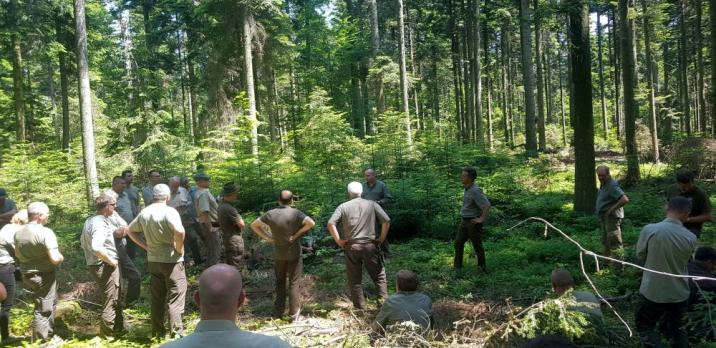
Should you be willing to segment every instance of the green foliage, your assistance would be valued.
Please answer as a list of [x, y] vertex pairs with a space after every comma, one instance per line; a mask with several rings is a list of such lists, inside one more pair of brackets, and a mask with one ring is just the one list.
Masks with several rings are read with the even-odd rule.
[[[573, 340], [580, 338], [590, 333], [590, 323], [586, 314], [570, 309], [578, 303], [569, 297], [564, 296], [558, 298], [548, 299], [529, 310], [525, 314], [518, 322], [514, 329], [516, 333], [522, 337], [531, 338], [542, 335], [556, 335], [566, 337]], [[591, 334], [595, 334], [592, 330]]]

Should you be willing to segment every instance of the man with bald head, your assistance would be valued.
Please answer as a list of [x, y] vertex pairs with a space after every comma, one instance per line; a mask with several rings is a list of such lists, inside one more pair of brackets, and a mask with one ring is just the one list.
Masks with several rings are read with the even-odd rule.
[[[301, 211], [292, 207], [293, 201], [293, 195], [291, 191], [285, 190], [280, 193], [278, 201], [279, 207], [271, 210], [252, 222], [251, 227], [254, 232], [261, 237], [272, 241], [274, 245], [276, 284], [275, 317], [282, 317], [285, 308], [286, 286], [286, 280], [288, 276], [289, 302], [289, 315], [294, 318], [298, 316], [300, 309], [300, 280], [302, 276], [303, 266], [301, 251], [301, 237], [315, 226], [315, 221]], [[266, 226], [272, 231], [270, 236], [263, 231]]]
[[245, 293], [242, 288], [242, 280], [241, 275], [235, 267], [224, 264], [217, 264], [205, 270], [199, 278], [199, 289], [194, 294], [194, 300], [200, 306], [201, 320], [192, 334], [180, 339], [161, 346], [168, 348], [196, 348], [219, 347], [270, 348], [278, 348], [291, 347], [287, 343], [278, 338], [244, 331], [239, 329], [235, 323], [237, 310], [245, 301]]
[[596, 168], [596, 171], [600, 185], [596, 201], [596, 215], [600, 218], [602, 233], [602, 242], [604, 246], [604, 256], [611, 256], [615, 252], [619, 253], [618, 257], [622, 257], [623, 248], [622, 235], [620, 227], [624, 214], [623, 206], [629, 202], [629, 199], [620, 186], [618, 182], [611, 177], [609, 168], [603, 165]]
[[[377, 288], [380, 303], [387, 298], [387, 289], [385, 268], [377, 246], [385, 241], [390, 225], [390, 219], [378, 203], [361, 198], [362, 186], [359, 182], [351, 182], [347, 187], [350, 200], [338, 206], [334, 213], [329, 220], [327, 227], [336, 244], [345, 251], [346, 269], [351, 298], [355, 309], [365, 309], [365, 301], [362, 286], [362, 275], [364, 266]], [[376, 240], [375, 225], [376, 217], [381, 224], [381, 235]], [[339, 222], [343, 228], [339, 235], [336, 226]]]

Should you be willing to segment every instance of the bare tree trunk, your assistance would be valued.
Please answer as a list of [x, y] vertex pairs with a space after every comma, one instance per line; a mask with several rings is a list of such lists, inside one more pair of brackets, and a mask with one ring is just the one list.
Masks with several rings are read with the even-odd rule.
[[506, 25], [503, 25], [500, 37], [501, 70], [502, 84], [503, 89], [502, 94], [502, 113], [503, 119], [504, 141], [509, 146], [513, 145], [510, 141], [509, 109], [508, 104], [509, 85], [508, 78], [509, 60], [508, 56], [510, 53], [507, 48], [509, 39], [506, 37], [507, 33]]
[[473, 81], [474, 104], [475, 136], [478, 146], [484, 147], [485, 143], [485, 139], [482, 115], [482, 80], [481, 76], [482, 72], [481, 63], [479, 56], [480, 48], [481, 46], [480, 39], [482, 35], [481, 31], [480, 16], [480, 0], [474, 0], [472, 10], [474, 14], [473, 21], [473, 34], [474, 42], [472, 46], [472, 59], [471, 70]]
[[[417, 128], [422, 130], [424, 127], [424, 122], [421, 111], [420, 106], [419, 100], [419, 96], [421, 88], [420, 84], [420, 80], [418, 79], [414, 88], [413, 93], [414, 108], [417, 122]], [[417, 79], [418, 75], [416, 68], [414, 53], [414, 47], [413, 32], [412, 25], [408, 25], [409, 47], [410, 62], [411, 68], [411, 73], [413, 77]]]
[[493, 124], [493, 116], [492, 93], [491, 65], [489, 57], [489, 34], [486, 27], [482, 32], [484, 36], [483, 41], [483, 52], [485, 61], [484, 66], [486, 71], [485, 76], [486, 84], [487, 117], [487, 140], [489, 151], [494, 151]]
[[624, 132], [622, 118], [621, 77], [620, 62], [621, 58], [620, 47], [620, 42], [618, 26], [618, 21], [616, 13], [617, 9], [613, 8], [611, 12], [612, 25], [610, 31], [610, 37], [611, 43], [610, 45], [612, 64], [614, 68], [614, 86], [613, 91], [614, 113], [614, 123], [616, 126], [618, 136], [623, 136]]
[[648, 14], [646, 0], [642, 0], [641, 2], [643, 14], [644, 37], [647, 72], [647, 83], [649, 91], [649, 115], [652, 149], [654, 156], [654, 162], [659, 163], [660, 159], [659, 153], [658, 134], [657, 130], [658, 126], [656, 111], [656, 95], [653, 68], [655, 64], [653, 60], [651, 42], [652, 28], [650, 22], [650, 15]]
[[408, 82], [406, 66], [405, 49], [405, 33], [403, 0], [397, 0], [398, 9], [399, 41], [399, 51], [400, 60], [399, 58], [400, 72], [400, 85], [402, 97], [402, 102], [403, 112], [405, 116], [406, 138], [406, 142], [411, 149], [413, 144], [409, 106], [408, 89]]
[[533, 0], [535, 13], [534, 20], [535, 44], [535, 59], [537, 83], [537, 117], [539, 148], [539, 152], [545, 152], [547, 148], [546, 140], [545, 117], [545, 105], [544, 78], [542, 56], [542, 45], [541, 20], [540, 16], [537, 11], [539, 10], [539, 0]]
[[716, 33], [716, 0], [709, 0], [710, 33], [712, 33], [710, 37], [711, 72], [711, 87], [709, 98], [710, 99], [712, 135], [716, 137], [716, 35], [713, 34]]
[[702, 0], [695, 0], [696, 14], [696, 23], [697, 27], [695, 31], [697, 55], [697, 71], [698, 75], [697, 80], [698, 87], [697, 94], [697, 98], [699, 105], [700, 131], [706, 132], [707, 128], [707, 116], [705, 94], [705, 84], [704, 77], [705, 73], [703, 57], [703, 36], [702, 29], [703, 31], [702, 18]]
[[625, 133], [626, 147], [627, 170], [626, 181], [629, 183], [635, 183], [640, 179], [640, 174], [637, 143], [636, 140], [636, 120], [638, 113], [638, 106], [635, 99], [635, 92], [637, 81], [635, 64], [636, 56], [634, 44], [634, 19], [628, 16], [629, 9], [633, 7], [633, 0], [619, 0], [619, 16], [622, 62], [622, 73], [624, 100]]
[[605, 85], [603, 63], [603, 53], [602, 36], [601, 13], [600, 11], [597, 11], [597, 35], [598, 57], [599, 82], [600, 90], [600, 97], [602, 122], [603, 136], [605, 140], [608, 139], [608, 117], [606, 108], [605, 95]]
[[680, 102], [683, 115], [684, 128], [688, 135], [692, 134], [691, 118], [689, 92], [688, 88], [687, 61], [686, 55], [687, 53], [687, 31], [684, 0], [679, 0], [679, 25], [680, 29], [679, 44], [680, 48], [678, 53], [679, 61], [680, 91]]
[[14, 24], [12, 30], [11, 36], [12, 50], [13, 80], [13, 95], [15, 110], [15, 114], [17, 123], [16, 136], [18, 142], [24, 142], [27, 138], [25, 120], [25, 103], [22, 58], [22, 46], [19, 31], [20, 14], [17, 0], [11, 0], [9, 7], [9, 17]]
[[[63, 151], [68, 151], [70, 146], [70, 130], [69, 107], [69, 95], [68, 97], [69, 82], [68, 78], [69, 72], [68, 70], [66, 53], [63, 51], [59, 51], [58, 55], [60, 76], [60, 86], [62, 117], [62, 129], [61, 146]], [[66, 18], [65, 14], [58, 10], [55, 19], [56, 38], [57, 42], [64, 46], [67, 51], [71, 50], [71, 44], [66, 31], [64, 28]]]
[[537, 155], [537, 138], [535, 126], [535, 98], [534, 94], [535, 78], [532, 58], [531, 27], [530, 29], [531, 16], [529, 0], [520, 0], [520, 37], [522, 52], [521, 51], [522, 63], [522, 72], [524, 83], [525, 117], [525, 134], [526, 142], [525, 147], [527, 155], [532, 157]]
[[249, 103], [248, 115], [248, 119], [251, 129], [250, 142], [251, 140], [251, 153], [254, 158], [258, 158], [258, 123], [256, 115], [256, 100], [254, 86], [253, 61], [252, 44], [252, 27], [253, 17], [248, 7], [244, 6], [243, 9], [243, 33], [244, 55], [244, 66], [245, 70], [247, 94]]

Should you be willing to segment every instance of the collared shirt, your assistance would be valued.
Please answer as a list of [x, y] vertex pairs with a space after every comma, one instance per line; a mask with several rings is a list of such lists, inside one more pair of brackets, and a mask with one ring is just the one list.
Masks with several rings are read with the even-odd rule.
[[[617, 181], [611, 178], [607, 182], [599, 187], [596, 203], [596, 209], [595, 213], [601, 218], [609, 209], [611, 207], [618, 202], [621, 197], [625, 194]], [[613, 212], [613, 216], [619, 218], [624, 218], [624, 211], [622, 206]]]
[[107, 217], [100, 215], [95, 215], [86, 220], [80, 239], [82, 248], [84, 252], [86, 264], [89, 266], [101, 264], [102, 260], [97, 257], [95, 253], [100, 251], [105, 253], [112, 259], [117, 260], [117, 251], [113, 234], [115, 229]]
[[382, 206], [385, 206], [385, 204], [390, 202], [393, 198], [386, 185], [383, 181], [377, 179], [372, 187], [366, 182], [363, 183], [363, 191], [361, 197], [364, 199], [375, 201]]
[[188, 191], [184, 187], [179, 187], [177, 192], [171, 194], [170, 201], [166, 204], [178, 210], [183, 218], [187, 213], [187, 209], [191, 201]]
[[178, 253], [175, 249], [174, 236], [174, 230], [183, 230], [179, 213], [173, 208], [161, 203], [154, 203], [149, 206], [144, 208], [128, 227], [131, 232], [143, 233], [147, 244], [147, 260], [151, 262], [168, 263], [175, 263], [183, 261], [183, 255]]
[[[668, 202], [672, 198], [680, 196], [690, 200], [692, 204], [692, 208], [689, 216], [691, 217], [700, 215], [711, 212], [711, 205], [709, 195], [701, 188], [694, 185], [692, 190], [688, 192], [680, 192], [678, 185], [674, 184], [667, 189], [666, 196]], [[686, 222], [683, 226], [690, 230], [694, 230], [701, 231], [704, 222], [694, 223]]]
[[[641, 231], [636, 248], [636, 254], [638, 258], [645, 259], [644, 267], [653, 270], [681, 275], [687, 275], [687, 264], [696, 246], [696, 236], [686, 229], [680, 221], [666, 217], [662, 222], [646, 225]], [[690, 291], [687, 278], [677, 278], [644, 271], [639, 292], [652, 302], [661, 303], [675, 303], [685, 301], [689, 296]]]
[[482, 210], [485, 206], [490, 205], [490, 203], [487, 197], [477, 185], [473, 184], [473, 185], [469, 187], [464, 189], [463, 203], [460, 212], [462, 218], [474, 218], [482, 216]]
[[381, 308], [374, 322], [384, 328], [389, 325], [400, 322], [411, 321], [425, 328], [429, 327], [432, 314], [432, 303], [430, 298], [426, 295], [420, 292], [413, 291], [411, 292], [399, 292], [388, 297]]
[[264, 223], [270, 227], [274, 243], [274, 252], [276, 260], [294, 260], [301, 257], [301, 249], [300, 240], [296, 240], [292, 243], [289, 242], [289, 237], [295, 234], [302, 227], [307, 215], [299, 210], [289, 206], [280, 206], [270, 210], [260, 217], [260, 221]]
[[211, 222], [214, 223], [218, 222], [218, 204], [216, 200], [208, 188], [198, 188], [195, 194], [195, 199], [196, 211], [198, 216], [205, 212], [208, 212]]
[[240, 330], [233, 321], [223, 320], [201, 320], [197, 325], [195, 330], [192, 334], [177, 340], [162, 345], [163, 348], [196, 348], [225, 347], [260, 348], [287, 348], [291, 347], [290, 345], [279, 338]]
[[13, 257], [15, 253], [14, 237], [17, 231], [23, 227], [23, 225], [14, 224], [10, 223], [0, 228], [0, 264], [4, 265], [7, 264], [14, 263], [15, 261]]
[[147, 207], [153, 203], [153, 187], [151, 186], [145, 186], [142, 191], [142, 196], [145, 207]]
[[359, 198], [355, 198], [340, 205], [339, 205], [329, 220], [329, 224], [337, 225], [340, 221], [342, 228], [342, 239], [351, 240], [373, 240], [375, 237], [375, 222], [377, 217], [380, 224], [391, 221], [389, 217], [377, 203], [372, 201]]
[[240, 235], [242, 231], [236, 223], [236, 220], [241, 218], [241, 216], [238, 212], [236, 208], [230, 203], [222, 200], [217, 209], [218, 221], [222, 235], [225, 237], [228, 237], [234, 235]]
[[573, 291], [572, 294], [577, 303], [572, 309], [583, 313], [595, 319], [603, 319], [603, 314], [601, 310], [600, 303], [596, 296], [592, 293], [587, 291]]
[[[122, 218], [118, 215], [115, 210], [111, 216], [107, 217], [107, 221], [110, 225], [113, 231], [121, 227], [128, 226], [128, 223]], [[126, 246], [127, 242], [126, 239], [129, 237], [123, 237], [119, 238], [115, 238], [115, 246], [118, 248]]]
[[59, 248], [56, 236], [52, 230], [39, 224], [33, 223], [29, 223], [18, 230], [15, 235], [15, 253], [23, 272], [54, 272], [55, 267], [50, 261], [48, 251]]
[[116, 204], [115, 207], [115, 211], [126, 223], [130, 223], [135, 217], [133, 206], [129, 196], [126, 192], [122, 192], [121, 194], [117, 194]]
[[137, 188], [133, 185], [128, 185], [123, 192], [127, 194], [127, 195], [132, 205], [132, 208], [133, 216], [136, 216], [139, 212], [139, 192]]

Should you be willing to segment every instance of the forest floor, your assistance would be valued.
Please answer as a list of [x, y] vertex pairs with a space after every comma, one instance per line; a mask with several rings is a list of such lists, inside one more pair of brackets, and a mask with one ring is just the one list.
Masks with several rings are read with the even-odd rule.
[[[422, 290], [433, 298], [436, 324], [434, 330], [416, 333], [407, 328], [400, 333], [381, 337], [370, 332], [370, 324], [376, 313], [375, 290], [368, 277], [363, 278], [370, 308], [362, 313], [354, 312], [346, 293], [345, 267], [342, 254], [327, 242], [318, 252], [305, 258], [302, 319], [296, 323], [271, 318], [274, 278], [271, 259], [267, 259], [244, 273], [248, 301], [239, 311], [237, 324], [244, 329], [281, 337], [293, 345], [304, 347], [432, 346], [466, 347], [483, 346], [515, 346], [520, 340], [501, 340], [515, 315], [523, 309], [543, 299], [550, 291], [549, 273], [557, 266], [571, 270], [579, 289], [589, 289], [579, 267], [579, 250], [563, 237], [551, 232], [545, 235], [545, 225], [532, 222], [513, 227], [530, 216], [538, 216], [552, 222], [588, 249], [601, 252], [600, 234], [597, 219], [593, 216], [571, 213], [573, 165], [553, 158], [543, 160], [547, 167], [537, 172], [505, 166], [487, 180], [477, 180], [493, 198], [494, 211], [487, 224], [485, 246], [490, 273], [478, 273], [471, 245], [466, 245], [466, 264], [462, 272], [452, 270], [453, 245], [450, 239], [455, 229], [431, 231], [429, 239], [420, 235], [391, 243], [392, 256], [385, 262], [390, 293], [394, 292], [395, 273], [401, 269], [411, 269], [419, 275]], [[126, 311], [132, 331], [120, 341], [97, 338], [100, 300], [85, 269], [77, 237], [82, 222], [52, 221], [50, 225], [57, 233], [67, 260], [61, 267], [58, 284], [61, 296], [55, 332], [65, 340], [57, 341], [50, 346], [79, 347], [125, 347], [156, 346], [163, 342], [149, 340], [149, 310], [148, 277], [144, 278], [141, 301]], [[643, 224], [660, 221], [663, 217], [663, 191], [672, 182], [665, 165], [644, 165], [644, 179], [639, 185], [625, 189], [631, 199], [623, 226], [626, 259], [633, 260], [633, 247]], [[633, 329], [633, 314], [641, 274], [632, 268], [621, 271], [603, 267], [597, 273], [593, 260], [586, 260], [586, 270], [604, 297], [623, 297], [614, 307]], [[27, 294], [23, 292], [12, 311], [11, 327], [13, 335], [29, 337], [31, 317]], [[637, 347], [638, 343], [610, 310], [603, 308], [606, 326], [615, 338], [606, 346]], [[192, 299], [199, 270], [190, 268], [188, 272], [189, 288], [184, 319], [187, 332], [192, 332], [198, 320], [198, 309]], [[699, 243], [711, 245], [716, 241], [716, 227], [707, 226]], [[498, 176], [518, 183], [523, 189], [500, 191]], [[254, 245], [257, 253], [271, 255], [268, 246], [248, 237], [246, 245]], [[620, 173], [622, 163], [613, 163], [613, 173]], [[709, 193], [716, 188], [713, 183], [702, 183]], [[141, 258], [138, 265], [141, 271], [147, 268]], [[455, 179], [456, 194], [460, 192], [459, 181]], [[17, 345], [33, 346], [26, 341]]]

